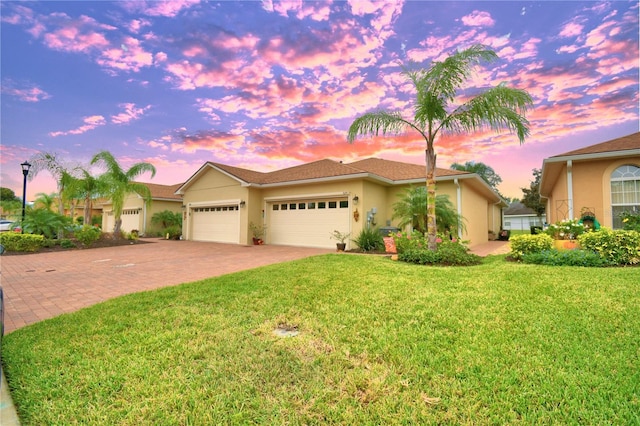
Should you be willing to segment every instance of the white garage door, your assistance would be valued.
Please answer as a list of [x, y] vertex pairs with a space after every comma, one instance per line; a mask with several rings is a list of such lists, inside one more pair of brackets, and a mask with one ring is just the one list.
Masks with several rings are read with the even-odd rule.
[[349, 232], [349, 202], [347, 198], [329, 198], [325, 199], [280, 201], [268, 203], [267, 243], [309, 247], [335, 248], [337, 241], [331, 239], [331, 235], [335, 229], [341, 232]]
[[[141, 231], [140, 226], [140, 209], [126, 209], [122, 211], [121, 218], [122, 221], [121, 226], [121, 231], [129, 232], [134, 229]], [[107, 232], [113, 232], [115, 224], [115, 217], [112, 210], [105, 213], [107, 217], [106, 224], [106, 228], [102, 231]]]
[[192, 230], [192, 239], [196, 241], [204, 241], [230, 243], [239, 243], [239, 222], [240, 224], [239, 205], [230, 205], [192, 208], [191, 212]]

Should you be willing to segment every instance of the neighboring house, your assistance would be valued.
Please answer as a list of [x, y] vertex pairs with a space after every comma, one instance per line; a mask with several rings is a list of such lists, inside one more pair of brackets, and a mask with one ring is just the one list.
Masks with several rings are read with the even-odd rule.
[[[149, 188], [152, 201], [148, 207], [143, 198], [136, 193], [129, 194], [125, 199], [122, 215], [121, 214], [122, 224], [121, 229], [125, 232], [130, 232], [137, 229], [141, 235], [150, 234], [161, 230], [159, 226], [151, 223], [151, 219], [155, 213], [167, 210], [178, 213], [182, 213], [182, 197], [176, 194], [176, 190], [183, 184], [169, 185], [164, 185], [148, 183], [142, 183]], [[110, 201], [103, 203], [102, 230], [105, 232], [113, 232], [115, 224], [115, 219]]]
[[586, 212], [593, 213], [601, 225], [613, 228], [622, 228], [619, 214], [623, 211], [640, 211], [640, 133], [635, 133], [630, 135], [544, 159], [543, 164], [540, 191], [541, 196], [547, 199], [546, 219], [549, 224], [565, 219], [579, 218]]
[[[181, 195], [186, 209], [183, 224], [183, 239], [244, 244], [251, 243], [250, 223], [266, 225], [265, 243], [270, 244], [332, 248], [337, 242], [329, 238], [334, 230], [351, 233], [347, 248], [355, 247], [350, 240], [356, 238], [365, 226], [383, 227], [397, 224], [400, 220], [392, 220], [394, 205], [405, 187], [425, 184], [425, 166], [371, 158], [347, 164], [327, 159], [267, 173], [263, 173], [208, 161], [175, 192]], [[445, 169], [436, 169], [438, 194], [448, 194], [451, 201], [466, 220], [466, 231], [460, 235], [472, 245], [488, 241], [488, 230], [500, 229], [501, 209], [508, 204], [476, 174]]]
[[543, 226], [541, 218], [537, 216], [533, 209], [527, 207], [520, 202], [512, 202], [503, 212], [503, 229], [508, 230], [523, 230], [530, 231], [532, 226]]

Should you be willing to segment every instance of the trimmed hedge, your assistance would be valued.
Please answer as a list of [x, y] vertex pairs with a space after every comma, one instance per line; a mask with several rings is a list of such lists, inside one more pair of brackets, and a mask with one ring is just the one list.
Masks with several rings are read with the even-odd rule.
[[578, 241], [583, 249], [596, 253], [602, 258], [613, 265], [634, 265], [640, 263], [640, 232], [631, 230], [613, 230], [606, 228], [601, 228], [599, 231], [586, 233], [579, 236]]
[[542, 234], [528, 235], [524, 234], [522, 235], [518, 235], [511, 237], [510, 242], [511, 251], [509, 256], [515, 260], [521, 261], [526, 254], [539, 253], [543, 251], [550, 250], [553, 248], [553, 238], [546, 234]]
[[10, 231], [6, 232], [0, 233], [0, 244], [2, 244], [7, 251], [26, 252], [34, 252], [43, 247], [45, 240], [44, 236], [31, 234], [23, 234]]

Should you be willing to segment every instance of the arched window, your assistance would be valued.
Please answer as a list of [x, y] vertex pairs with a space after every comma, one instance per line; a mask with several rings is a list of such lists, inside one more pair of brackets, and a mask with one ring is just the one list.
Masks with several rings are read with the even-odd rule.
[[613, 171], [611, 175], [611, 198], [613, 225], [614, 230], [622, 228], [622, 223], [620, 215], [623, 211], [633, 211], [640, 214], [640, 167], [633, 165], [624, 165]]

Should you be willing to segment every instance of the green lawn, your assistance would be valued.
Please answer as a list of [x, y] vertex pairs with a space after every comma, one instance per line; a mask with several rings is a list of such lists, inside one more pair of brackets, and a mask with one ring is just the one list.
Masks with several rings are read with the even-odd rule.
[[[6, 335], [2, 353], [13, 396], [23, 424], [127, 424], [131, 425], [288, 424], [640, 424], [640, 268], [589, 269], [574, 267], [546, 267], [508, 263], [501, 257], [488, 257], [483, 265], [471, 267], [425, 267], [394, 262], [383, 257], [331, 254], [125, 297], [27, 327]], [[279, 325], [297, 328], [297, 337], [279, 337], [273, 333]]]

